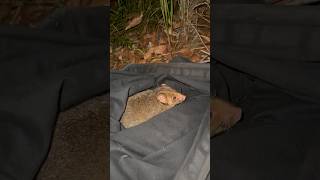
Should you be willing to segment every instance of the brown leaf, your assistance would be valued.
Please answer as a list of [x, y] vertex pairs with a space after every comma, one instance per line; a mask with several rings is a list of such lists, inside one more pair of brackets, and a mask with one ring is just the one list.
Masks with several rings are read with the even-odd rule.
[[158, 55], [160, 54], [164, 54], [167, 53], [167, 45], [161, 45], [153, 47], [154, 48], [153, 52]]
[[144, 55], [144, 60], [146, 60], [151, 59], [153, 52], [149, 50], [153, 50], [151, 47], [148, 51], [148, 53], [147, 51]]
[[144, 59], [146, 60], [151, 59], [154, 54], [157, 55], [163, 54], [167, 53], [167, 45], [158, 45], [160, 46], [151, 47], [144, 55]]
[[194, 62], [198, 62], [202, 59], [201, 58], [199, 55], [195, 54], [193, 56], [192, 54], [191, 61]]
[[126, 26], [125, 30], [127, 30], [134, 27], [138, 25], [142, 22], [143, 14], [142, 12], [140, 15], [140, 16], [135, 17], [131, 20], [129, 21], [127, 26]]
[[184, 48], [178, 51], [178, 55], [191, 58], [193, 54], [193, 52], [188, 48]]

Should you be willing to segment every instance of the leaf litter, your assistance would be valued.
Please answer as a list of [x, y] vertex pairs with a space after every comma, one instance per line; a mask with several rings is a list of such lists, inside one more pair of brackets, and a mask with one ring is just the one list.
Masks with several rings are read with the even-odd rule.
[[[162, 63], [169, 63], [172, 58], [176, 56], [182, 56], [187, 58], [196, 63], [204, 63], [210, 61], [210, 7], [209, 0], [198, 0], [194, 1], [184, 0], [178, 0], [176, 4], [176, 11], [173, 17], [172, 26], [168, 29], [165, 28], [163, 19], [159, 18], [156, 28], [150, 28], [148, 22], [148, 18], [141, 13], [134, 16], [125, 22], [124, 30], [117, 29], [123, 37], [128, 38], [132, 43], [129, 45], [117, 45], [117, 43], [111, 43], [110, 50], [110, 68], [115, 70], [120, 69], [129, 64]], [[180, 3], [183, 1], [186, 5], [183, 10], [185, 14], [181, 15], [181, 10]], [[113, 36], [112, 30], [110, 35]]]

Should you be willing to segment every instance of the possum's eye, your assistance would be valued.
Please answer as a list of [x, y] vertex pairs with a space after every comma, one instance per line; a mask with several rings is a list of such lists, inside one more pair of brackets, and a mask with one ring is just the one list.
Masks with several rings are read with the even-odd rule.
[[173, 96], [172, 99], [175, 100], [176, 100], [176, 96]]

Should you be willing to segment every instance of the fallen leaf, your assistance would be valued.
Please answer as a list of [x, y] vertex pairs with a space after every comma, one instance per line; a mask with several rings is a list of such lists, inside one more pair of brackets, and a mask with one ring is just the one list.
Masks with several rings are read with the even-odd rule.
[[195, 54], [193, 56], [192, 54], [191, 61], [194, 62], [198, 62], [202, 59], [201, 58], [199, 55]]
[[127, 26], [126, 26], [125, 30], [127, 30], [134, 27], [138, 25], [142, 22], [143, 14], [142, 12], [140, 15], [140, 16], [135, 17], [131, 20], [129, 21]]
[[146, 60], [151, 59], [153, 52], [149, 51], [153, 49], [151, 47], [148, 51], [148, 53], [147, 51], [144, 55], [144, 60]]
[[158, 45], [160, 46], [151, 47], [144, 55], [144, 59], [147, 60], [152, 58], [153, 54], [158, 55], [167, 53], [167, 45]]
[[167, 53], [167, 45], [161, 45], [153, 47], [155, 49], [152, 51], [156, 54], [163, 54]]
[[177, 54], [181, 56], [187, 57], [191, 58], [193, 54], [193, 52], [188, 48], [182, 48], [184, 49], [180, 49]]

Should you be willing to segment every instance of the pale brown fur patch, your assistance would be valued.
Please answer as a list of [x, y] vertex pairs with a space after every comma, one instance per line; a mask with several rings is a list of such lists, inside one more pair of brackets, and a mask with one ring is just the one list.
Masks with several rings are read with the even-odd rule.
[[186, 96], [178, 92], [167, 85], [163, 84], [162, 85], [152, 90], [149, 89], [138, 93], [134, 95], [129, 97], [127, 103], [125, 111], [120, 121], [125, 128], [129, 128], [138, 125], [167, 110], [184, 101]]

